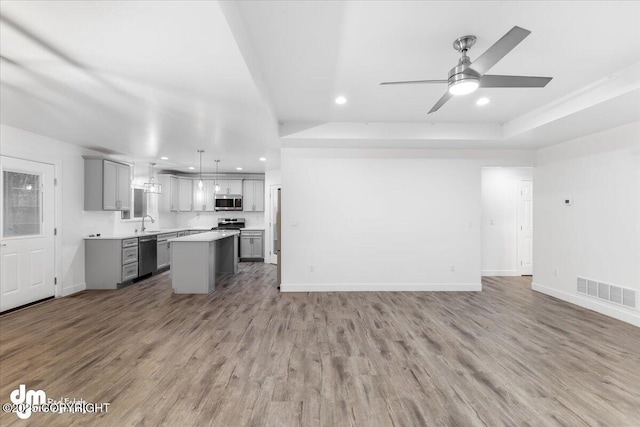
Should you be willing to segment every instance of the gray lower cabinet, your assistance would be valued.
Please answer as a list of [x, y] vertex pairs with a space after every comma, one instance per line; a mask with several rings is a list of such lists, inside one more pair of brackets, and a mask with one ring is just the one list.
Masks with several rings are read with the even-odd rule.
[[85, 273], [87, 289], [115, 289], [138, 277], [138, 237], [124, 239], [89, 239], [85, 240]]
[[240, 243], [240, 256], [241, 260], [255, 260], [264, 261], [264, 251], [263, 247], [264, 241], [264, 230], [241, 230]]
[[157, 269], [159, 270], [170, 266], [171, 261], [170, 258], [170, 244], [167, 240], [173, 239], [177, 237], [177, 233], [167, 233], [158, 235], [157, 240]]

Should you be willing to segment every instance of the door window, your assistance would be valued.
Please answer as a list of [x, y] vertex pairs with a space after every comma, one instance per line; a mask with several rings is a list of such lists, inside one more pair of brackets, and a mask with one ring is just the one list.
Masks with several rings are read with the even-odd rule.
[[13, 171], [3, 170], [3, 237], [16, 237], [37, 235], [41, 235], [42, 217], [42, 205], [41, 180], [40, 175]]

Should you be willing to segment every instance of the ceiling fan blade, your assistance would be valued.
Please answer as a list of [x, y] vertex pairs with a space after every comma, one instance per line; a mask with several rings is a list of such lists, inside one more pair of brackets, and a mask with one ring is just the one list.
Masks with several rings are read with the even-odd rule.
[[470, 65], [470, 68], [482, 75], [488, 71], [492, 67], [528, 36], [532, 32], [517, 26], [515, 26], [493, 45], [488, 49]]
[[480, 88], [511, 88], [524, 87], [539, 88], [544, 87], [553, 79], [549, 77], [513, 76], [507, 75], [483, 75], [480, 79]]
[[430, 114], [436, 111], [442, 107], [452, 96], [453, 96], [448, 90], [437, 102], [431, 109], [428, 114]]
[[379, 84], [382, 85], [387, 85], [406, 84], [415, 84], [436, 83], [448, 83], [448, 80], [417, 80], [415, 81], [403, 81], [383, 82]]

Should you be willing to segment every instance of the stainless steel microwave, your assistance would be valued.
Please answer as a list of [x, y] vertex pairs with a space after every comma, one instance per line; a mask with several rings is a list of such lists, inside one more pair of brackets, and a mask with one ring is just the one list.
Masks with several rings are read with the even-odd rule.
[[224, 194], [215, 194], [215, 211], [243, 211], [242, 199], [242, 195]]

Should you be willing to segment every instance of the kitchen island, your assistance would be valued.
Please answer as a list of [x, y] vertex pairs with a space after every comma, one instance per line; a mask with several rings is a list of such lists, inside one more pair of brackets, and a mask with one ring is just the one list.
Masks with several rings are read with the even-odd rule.
[[169, 240], [171, 251], [171, 267], [172, 287], [175, 294], [206, 294], [215, 291], [215, 278], [218, 273], [238, 273], [238, 241], [239, 231], [232, 230], [228, 231], [212, 231], [173, 239]]

